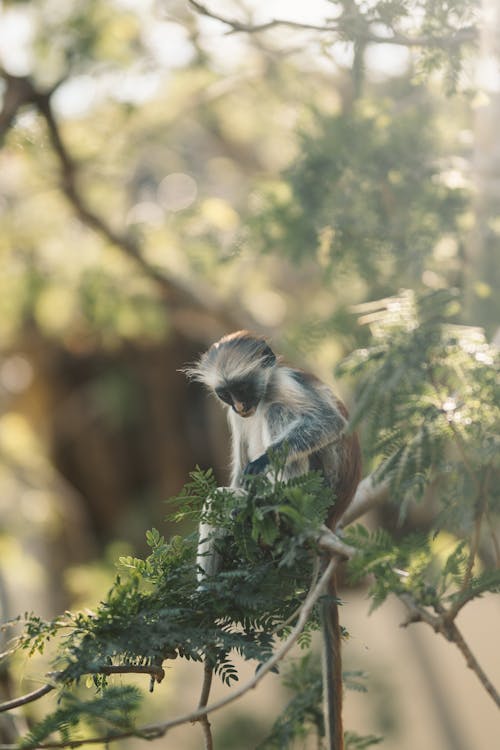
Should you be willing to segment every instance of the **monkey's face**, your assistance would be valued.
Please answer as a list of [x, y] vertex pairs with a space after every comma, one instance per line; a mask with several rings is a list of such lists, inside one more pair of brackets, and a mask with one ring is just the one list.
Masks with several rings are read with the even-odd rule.
[[254, 378], [238, 381], [233, 381], [216, 388], [215, 392], [219, 399], [230, 406], [237, 414], [243, 418], [251, 417], [254, 414], [263, 395], [263, 387], [258, 378]]

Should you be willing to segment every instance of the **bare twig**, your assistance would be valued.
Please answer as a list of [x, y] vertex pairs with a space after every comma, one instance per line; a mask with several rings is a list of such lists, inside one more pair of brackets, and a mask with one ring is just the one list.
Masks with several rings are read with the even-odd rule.
[[55, 689], [55, 685], [47, 684], [42, 687], [30, 693], [4, 703], [0, 704], [0, 712], [3, 712], [11, 710], [37, 700], [41, 698], [50, 692]]
[[500, 709], [500, 695], [491, 682], [480, 665], [476, 658], [472, 653], [468, 645], [454, 622], [450, 626], [448, 639], [456, 645], [464, 657], [467, 665], [477, 676], [484, 688]]
[[476, 675], [486, 691], [499, 708], [500, 706], [500, 695], [491, 682], [470, 649], [456, 625], [455, 622], [449, 619], [449, 612], [443, 608], [440, 609], [440, 614], [436, 615], [431, 614], [427, 609], [415, 601], [414, 597], [409, 593], [402, 593], [397, 596], [405, 605], [409, 611], [410, 615], [408, 619], [402, 626], [406, 626], [412, 623], [422, 621], [428, 624], [436, 633], [440, 633], [450, 642], [455, 644], [464, 657], [467, 665]]
[[389, 494], [389, 483], [386, 481], [378, 482], [372, 474], [364, 478], [359, 484], [353, 499], [339, 521], [338, 526], [340, 528], [344, 527], [356, 520], [369, 510], [379, 504], [385, 501]]
[[[356, 37], [361, 41], [368, 43], [392, 44], [409, 47], [438, 47], [451, 48], [477, 39], [477, 31], [475, 27], [471, 26], [458, 29], [450, 29], [448, 36], [408, 36], [390, 29], [392, 35], [385, 35], [377, 34], [369, 29], [370, 21], [360, 15], [358, 20], [364, 21], [363, 27], [356, 28]], [[298, 30], [307, 30], [333, 34], [345, 34], [346, 26], [343, 22], [346, 18], [328, 19], [322, 24], [315, 24], [304, 22], [299, 22], [281, 18], [273, 18], [263, 23], [257, 24], [248, 23], [216, 13], [197, 0], [188, 0], [193, 9], [201, 15], [219, 21], [230, 28], [227, 34], [238, 33], [257, 33], [278, 27], [283, 27]]]

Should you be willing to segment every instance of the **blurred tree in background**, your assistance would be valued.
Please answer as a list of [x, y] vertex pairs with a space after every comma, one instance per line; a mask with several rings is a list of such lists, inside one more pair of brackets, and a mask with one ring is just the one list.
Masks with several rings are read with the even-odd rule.
[[[327, 380], [341, 358], [369, 341], [369, 332], [352, 313], [353, 305], [397, 294], [402, 287], [421, 293], [453, 287], [459, 291], [453, 321], [483, 327], [492, 340], [499, 320], [498, 279], [500, 152], [496, 135], [500, 103], [498, 60], [499, 17], [493, 0], [440, 2], [421, 0], [365, 3], [354, 1], [273, 4], [176, 0], [4, 0], [0, 6], [0, 255], [0, 433], [1, 607], [7, 618], [26, 606], [51, 617], [74, 601], [92, 602], [110, 579], [109, 545], [120, 540], [126, 551], [143, 551], [144, 529], [164, 523], [166, 498], [179, 492], [193, 466], [214, 467], [219, 483], [225, 483], [226, 441], [222, 415], [178, 370], [224, 332], [244, 326], [269, 334], [294, 361], [303, 360]], [[430, 515], [410, 508], [403, 524], [428, 528]], [[397, 510], [379, 511], [386, 525], [401, 534]], [[10, 676], [6, 670], [2, 681], [8, 696]]]

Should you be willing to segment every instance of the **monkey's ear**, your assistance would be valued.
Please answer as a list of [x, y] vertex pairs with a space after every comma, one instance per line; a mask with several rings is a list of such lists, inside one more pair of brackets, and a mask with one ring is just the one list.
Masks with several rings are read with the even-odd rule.
[[267, 344], [262, 351], [261, 362], [263, 368], [267, 368], [273, 366], [276, 362], [276, 357], [274, 353]]

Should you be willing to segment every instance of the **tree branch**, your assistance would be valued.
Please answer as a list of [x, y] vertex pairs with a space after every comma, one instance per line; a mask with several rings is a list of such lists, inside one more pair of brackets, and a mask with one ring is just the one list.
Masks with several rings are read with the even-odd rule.
[[55, 689], [55, 685], [47, 684], [42, 687], [30, 693], [4, 703], [0, 704], [0, 713], [14, 709], [39, 699]]
[[199, 300], [177, 283], [173, 283], [168, 277], [157, 268], [149, 264], [142, 255], [138, 244], [128, 235], [118, 233], [107, 224], [104, 219], [100, 216], [87, 205], [78, 187], [77, 180], [78, 167], [70, 155], [63, 141], [51, 104], [51, 94], [34, 91], [33, 96], [33, 102], [44, 119], [46, 123], [51, 143], [55, 154], [59, 162], [61, 177], [61, 188], [65, 196], [82, 222], [119, 249], [137, 265], [143, 273], [157, 283], [168, 300], [170, 306], [176, 307], [188, 305], [199, 305]]
[[223, 307], [208, 289], [204, 289], [202, 297], [179, 280], [173, 280], [159, 268], [149, 263], [142, 255], [139, 244], [129, 235], [116, 231], [95, 211], [85, 201], [78, 184], [78, 166], [66, 147], [53, 111], [51, 98], [61, 81], [48, 90], [38, 89], [29, 76], [13, 76], [0, 68], [0, 75], [6, 83], [3, 106], [0, 116], [0, 140], [11, 126], [20, 107], [26, 105], [32, 105], [44, 119], [53, 150], [59, 164], [61, 180], [60, 187], [65, 197], [72, 207], [80, 221], [116, 247], [134, 263], [145, 276], [153, 281], [159, 289], [162, 297], [168, 305], [169, 311], [179, 328], [184, 330], [189, 336], [195, 330], [198, 336], [212, 341], [214, 334], [214, 326], [224, 333], [229, 328], [241, 328], [243, 323], [251, 326], [251, 321], [246, 322], [227, 312], [227, 305]]
[[[207, 656], [204, 663], [204, 676], [198, 708], [206, 707], [211, 689], [213, 674], [213, 668]], [[211, 732], [211, 725], [206, 712], [198, 720], [201, 725], [203, 733], [205, 750], [213, 750], [213, 740]]]
[[[149, 674], [159, 683], [164, 679], [165, 673], [162, 667], [157, 665], [103, 665], [87, 672], [87, 674], [101, 674], [109, 676], [116, 674]], [[57, 688], [57, 684], [48, 684], [30, 693], [4, 703], [0, 704], [0, 713], [11, 710], [37, 700]], [[60, 678], [62, 673], [58, 672], [53, 672], [48, 675], [56, 682]]]
[[373, 473], [364, 478], [359, 484], [353, 499], [339, 521], [337, 527], [342, 528], [356, 520], [369, 510], [379, 504], [385, 501], [389, 494], [389, 483], [386, 481], [379, 482], [375, 479]]
[[[450, 29], [448, 36], [431, 36], [427, 35], [411, 37], [390, 29], [392, 35], [388, 36], [377, 34], [369, 30], [370, 23], [383, 24], [382, 19], [368, 19], [359, 14], [358, 20], [362, 21], [364, 28], [356, 29], [352, 36], [363, 42], [368, 43], [390, 44], [409, 47], [436, 47], [451, 48], [477, 39], [477, 31], [475, 27], [471, 26], [455, 29]], [[230, 28], [227, 34], [238, 33], [259, 33], [273, 28], [282, 27], [300, 30], [310, 30], [325, 33], [335, 33], [345, 39], [346, 26], [344, 17], [332, 20], [326, 18], [324, 24], [314, 24], [279, 18], [273, 18], [263, 23], [257, 24], [246, 23], [239, 20], [215, 13], [206, 6], [197, 0], [187, 0], [193, 9], [199, 14], [221, 22]]]
[[348, 559], [352, 558], [357, 551], [357, 549], [345, 543], [333, 532], [326, 526], [321, 526], [321, 534], [318, 540], [318, 544], [321, 549], [324, 550], [330, 554], [336, 554], [343, 558]]
[[397, 596], [405, 605], [410, 613], [410, 617], [406, 622], [402, 624], [405, 627], [412, 623], [422, 621], [428, 624], [436, 633], [440, 633], [450, 642], [455, 644], [464, 657], [467, 665], [476, 675], [486, 691], [499, 708], [500, 706], [500, 695], [487, 676], [458, 629], [454, 621], [449, 619], [449, 611], [442, 609], [438, 615], [433, 615], [424, 607], [418, 603], [410, 593], [402, 593]]

